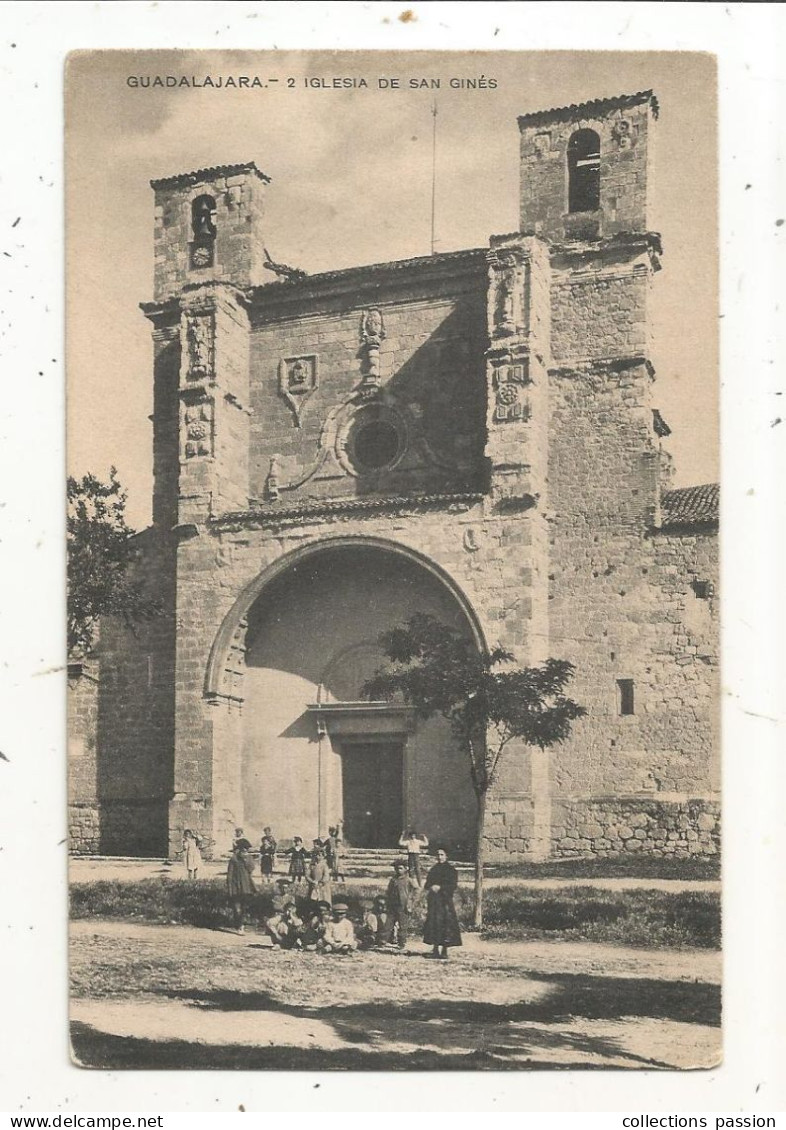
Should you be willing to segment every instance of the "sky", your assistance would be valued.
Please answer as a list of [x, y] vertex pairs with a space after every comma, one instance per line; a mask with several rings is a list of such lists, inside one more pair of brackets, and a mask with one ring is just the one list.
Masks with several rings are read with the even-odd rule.
[[[103, 51], [70, 55], [66, 94], [68, 451], [69, 473], [106, 475], [113, 464], [129, 493], [129, 522], [138, 529], [149, 523], [152, 485], [152, 349], [149, 325], [138, 306], [152, 297], [153, 201], [150, 179], [208, 166], [253, 160], [272, 180], [267, 192], [265, 242], [274, 260], [302, 267], [310, 273], [430, 253], [433, 105], [437, 104], [436, 251], [486, 246], [490, 235], [518, 228], [518, 114], [652, 88], [660, 104], [651, 181], [653, 227], [663, 235], [663, 270], [655, 276], [652, 303], [657, 406], [673, 430], [668, 445], [676, 460], [676, 486], [713, 481], [718, 477], [717, 123], [714, 56], [688, 52], [504, 52], [484, 53]], [[265, 89], [132, 88], [128, 76], [195, 76], [200, 82], [207, 75], [279, 78]], [[329, 89], [303, 81], [364, 77], [369, 89]], [[487, 89], [450, 88], [449, 79], [486, 78]], [[437, 78], [441, 89], [409, 89], [409, 78]], [[396, 77], [401, 88], [379, 90], [379, 80]]]

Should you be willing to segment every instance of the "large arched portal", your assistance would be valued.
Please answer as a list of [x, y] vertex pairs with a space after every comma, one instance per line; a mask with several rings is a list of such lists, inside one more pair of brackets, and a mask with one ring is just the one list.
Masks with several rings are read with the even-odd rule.
[[247, 611], [242, 723], [242, 787], [244, 828], [253, 837], [269, 824], [281, 839], [299, 835], [307, 841], [341, 819], [348, 844], [365, 847], [395, 847], [403, 827], [411, 826], [456, 848], [469, 847], [476, 813], [466, 753], [441, 717], [418, 724], [402, 706], [362, 703], [359, 689], [383, 661], [378, 635], [419, 611], [430, 613], [478, 639], [478, 631], [458, 597], [436, 571], [392, 547], [342, 542], [301, 556], [266, 582]]

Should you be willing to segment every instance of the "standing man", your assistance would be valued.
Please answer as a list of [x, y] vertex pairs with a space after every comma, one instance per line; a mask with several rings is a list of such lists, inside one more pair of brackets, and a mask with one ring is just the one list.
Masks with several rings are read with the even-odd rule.
[[389, 882], [387, 890], [387, 920], [385, 926], [385, 940], [391, 945], [394, 940], [394, 930], [397, 925], [397, 935], [398, 947], [403, 950], [406, 946], [409, 926], [409, 916], [415, 891], [419, 889], [415, 881], [407, 872], [407, 863], [403, 860], [396, 860], [394, 864], [394, 874]]
[[420, 868], [420, 852], [428, 849], [428, 839], [425, 835], [417, 833], [411, 828], [401, 834], [399, 846], [407, 851], [407, 867], [409, 876], [415, 880], [419, 888], [423, 886], [423, 881]]

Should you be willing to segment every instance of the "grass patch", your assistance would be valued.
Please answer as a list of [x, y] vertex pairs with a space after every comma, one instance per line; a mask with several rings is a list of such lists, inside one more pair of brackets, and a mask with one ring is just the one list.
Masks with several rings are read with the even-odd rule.
[[543, 862], [499, 864], [487, 865], [487, 873], [494, 876], [524, 878], [560, 878], [571, 879], [594, 878], [637, 878], [691, 881], [711, 881], [720, 879], [721, 867], [720, 856], [676, 858], [628, 855], [624, 857], [614, 858], [550, 860]]
[[[587, 941], [650, 947], [686, 947], [717, 948], [720, 944], [720, 900], [717, 892], [672, 892], [656, 890], [605, 891], [577, 886], [553, 892], [538, 892], [504, 886], [486, 891], [484, 936], [509, 940], [556, 940]], [[223, 879], [206, 880], [196, 883], [166, 879], [150, 879], [132, 882], [104, 881], [71, 884], [71, 916], [76, 919], [102, 918], [135, 920], [159, 924], [182, 924], [212, 928], [228, 928], [231, 919]], [[378, 881], [345, 889], [338, 885], [333, 892], [346, 897], [352, 918], [360, 917], [359, 899], [372, 897], [385, 887]], [[248, 900], [246, 919], [250, 925], [261, 924], [272, 912], [272, 892], [264, 887]], [[473, 905], [472, 890], [465, 886], [457, 891], [456, 904], [461, 926], [466, 929], [471, 921]], [[413, 933], [417, 933], [426, 912], [422, 901], [413, 914]]]

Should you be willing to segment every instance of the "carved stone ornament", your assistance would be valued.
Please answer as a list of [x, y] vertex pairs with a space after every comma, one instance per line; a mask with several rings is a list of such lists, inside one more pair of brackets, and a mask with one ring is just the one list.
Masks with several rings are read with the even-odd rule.
[[386, 335], [382, 312], [377, 308], [370, 308], [361, 315], [360, 335], [363, 351], [363, 379], [360, 391], [365, 394], [373, 393], [380, 385], [380, 346]]
[[214, 366], [213, 347], [213, 324], [211, 315], [188, 315], [187, 320], [188, 380], [197, 380], [212, 379]]
[[299, 428], [302, 413], [305, 403], [318, 386], [318, 367], [316, 354], [298, 357], [284, 358], [279, 362], [279, 392], [289, 405], [294, 413], [296, 425]]
[[535, 135], [534, 140], [534, 148], [536, 156], [540, 159], [544, 157], [551, 149], [551, 136], [550, 132], [542, 132]]
[[624, 118], [620, 118], [615, 123], [612, 129], [612, 137], [620, 149], [626, 149], [631, 148], [634, 140], [633, 132], [630, 121]]
[[273, 500], [277, 499], [280, 493], [279, 486], [281, 471], [280, 457], [277, 453], [270, 458], [269, 470], [265, 482], [265, 494], [268, 499]]
[[384, 322], [382, 312], [377, 308], [371, 308], [363, 312], [361, 319], [361, 339], [364, 344], [379, 346], [386, 336], [384, 326]]
[[480, 539], [477, 530], [473, 527], [467, 527], [464, 532], [463, 537], [463, 545], [465, 550], [469, 553], [476, 553], [480, 548]]
[[524, 421], [529, 419], [530, 410], [528, 401], [524, 394], [524, 386], [529, 383], [528, 367], [524, 362], [500, 366], [495, 372], [494, 377], [495, 400], [494, 421], [501, 422], [515, 420]]
[[186, 459], [208, 456], [213, 454], [213, 405], [211, 401], [205, 400], [192, 405], [185, 406], [183, 411], [184, 455]]

